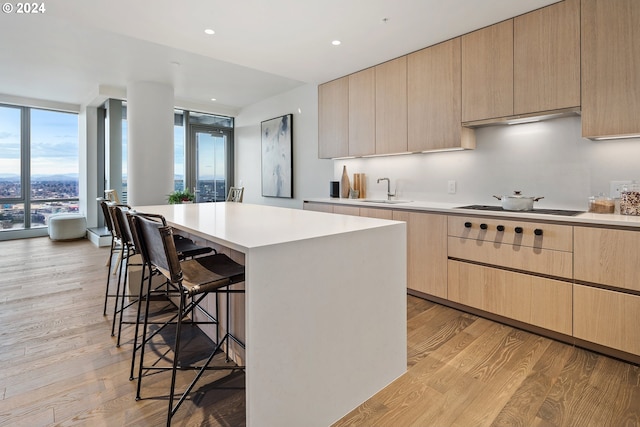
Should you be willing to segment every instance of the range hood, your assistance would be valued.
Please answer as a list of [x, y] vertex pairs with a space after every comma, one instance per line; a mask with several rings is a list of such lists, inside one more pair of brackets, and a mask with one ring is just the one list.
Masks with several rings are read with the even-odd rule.
[[498, 126], [520, 124], [547, 120], [564, 117], [575, 116], [579, 116], [581, 112], [579, 107], [574, 107], [572, 108], [532, 113], [508, 116], [468, 122], [463, 122], [461, 126], [469, 128], [478, 128], [490, 126]]

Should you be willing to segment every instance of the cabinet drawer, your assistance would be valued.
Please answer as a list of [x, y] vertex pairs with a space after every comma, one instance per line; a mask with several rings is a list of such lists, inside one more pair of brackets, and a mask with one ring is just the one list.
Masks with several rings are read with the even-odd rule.
[[608, 290], [579, 285], [574, 285], [574, 337], [582, 339], [630, 353], [640, 355], [640, 329], [637, 324], [640, 318], [640, 296], [631, 295]]
[[462, 238], [449, 236], [448, 241], [448, 257], [505, 267], [535, 273], [558, 277], [571, 279], [573, 274], [573, 253], [515, 245], [504, 243]]
[[355, 216], [359, 216], [360, 214], [360, 208], [353, 206], [338, 205], [334, 205], [333, 209], [333, 213], [338, 214]]
[[303, 210], [317, 211], [318, 212], [333, 213], [334, 207], [333, 209], [333, 205], [329, 204], [322, 203], [308, 202], [304, 202], [303, 206]]
[[449, 216], [448, 223], [448, 235], [470, 239], [480, 240], [497, 244], [506, 244], [543, 249], [550, 249], [569, 252], [573, 251], [573, 227], [561, 225], [506, 219], [494, 219], [478, 217]]
[[572, 287], [571, 283], [476, 265], [456, 261], [448, 260], [448, 298], [452, 301], [564, 334], [571, 335], [572, 331]]
[[603, 284], [615, 287], [640, 291], [640, 276], [637, 269], [640, 264], [640, 232], [635, 231], [582, 227], [575, 227], [575, 279], [580, 281]]

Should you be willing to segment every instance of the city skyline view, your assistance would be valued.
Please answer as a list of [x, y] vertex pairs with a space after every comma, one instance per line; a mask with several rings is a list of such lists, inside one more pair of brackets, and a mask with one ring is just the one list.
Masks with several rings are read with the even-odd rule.
[[49, 216], [62, 212], [73, 212], [78, 210], [79, 144], [78, 114], [30, 108], [0, 105], [0, 203], [0, 231], [47, 227]]
[[[31, 160], [30, 167], [32, 176], [78, 174], [79, 170], [78, 155], [78, 118], [76, 114], [36, 109], [30, 109], [30, 150]], [[20, 109], [7, 106], [0, 106], [0, 177], [19, 176], [21, 169], [21, 132]]]

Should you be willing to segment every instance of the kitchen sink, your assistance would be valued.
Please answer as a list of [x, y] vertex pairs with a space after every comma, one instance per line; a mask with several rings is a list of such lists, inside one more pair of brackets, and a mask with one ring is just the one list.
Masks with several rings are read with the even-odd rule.
[[364, 202], [371, 203], [389, 204], [393, 204], [408, 203], [412, 201], [408, 200], [396, 200], [376, 199], [365, 199]]

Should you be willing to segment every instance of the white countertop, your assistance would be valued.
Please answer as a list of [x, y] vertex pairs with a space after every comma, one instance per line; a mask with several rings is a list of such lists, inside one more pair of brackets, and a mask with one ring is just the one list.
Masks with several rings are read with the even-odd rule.
[[395, 203], [391, 204], [366, 202], [362, 199], [348, 199], [324, 198], [322, 199], [308, 199], [309, 202], [338, 204], [369, 208], [412, 210], [434, 212], [449, 214], [456, 214], [528, 219], [548, 221], [578, 225], [582, 224], [621, 227], [640, 228], [640, 216], [634, 216], [615, 214], [599, 214], [586, 212], [575, 216], [565, 216], [534, 213], [536, 210], [528, 212], [488, 211], [465, 209], [459, 209], [458, 206], [464, 206], [469, 204], [420, 201], [413, 201], [405, 203]]
[[182, 204], [170, 205], [136, 206], [135, 210], [141, 213], [147, 212], [163, 215], [169, 224], [225, 246], [243, 252], [253, 248], [362, 230], [389, 225], [396, 221], [359, 217], [341, 216], [303, 210], [242, 203], [221, 203]]

